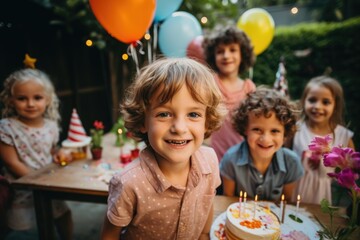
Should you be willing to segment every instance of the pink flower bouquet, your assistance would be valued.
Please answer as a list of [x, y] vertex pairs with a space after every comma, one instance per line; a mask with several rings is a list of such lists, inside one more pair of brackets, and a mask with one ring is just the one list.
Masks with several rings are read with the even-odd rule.
[[[315, 137], [309, 146], [309, 149], [312, 153], [310, 160], [317, 161], [323, 160], [324, 166], [334, 168], [334, 172], [328, 174], [328, 176], [335, 179], [339, 185], [349, 190], [352, 202], [352, 211], [348, 226], [344, 228], [338, 228], [333, 233], [331, 225], [330, 229], [320, 223], [324, 229], [318, 232], [321, 239], [346, 239], [359, 227], [357, 222], [358, 210], [360, 199], [360, 188], [356, 182], [360, 176], [360, 153], [353, 150], [353, 149], [339, 146], [330, 148], [332, 139], [330, 135], [323, 137]], [[328, 201], [324, 199], [321, 202], [322, 211], [330, 214], [331, 224], [332, 226], [332, 219], [338, 208], [330, 206]]]
[[311, 155], [309, 159], [313, 164], [314, 166], [318, 167], [325, 153], [329, 153], [331, 149], [331, 144], [332, 138], [328, 135], [323, 138], [321, 137], [315, 137], [309, 146], [309, 150], [311, 151]]

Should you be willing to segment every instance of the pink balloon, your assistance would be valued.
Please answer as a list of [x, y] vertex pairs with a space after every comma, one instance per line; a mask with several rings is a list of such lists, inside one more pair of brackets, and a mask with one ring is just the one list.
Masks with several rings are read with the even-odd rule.
[[205, 59], [204, 50], [202, 46], [202, 45], [204, 38], [202, 35], [198, 35], [200, 36], [195, 37], [189, 44], [187, 48], [186, 55], [188, 57], [198, 61], [199, 62], [204, 64], [205, 63], [206, 63]]

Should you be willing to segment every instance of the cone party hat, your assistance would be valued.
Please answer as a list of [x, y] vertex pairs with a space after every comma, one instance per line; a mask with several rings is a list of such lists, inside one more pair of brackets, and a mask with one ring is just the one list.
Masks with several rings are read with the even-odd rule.
[[92, 139], [88, 136], [87, 136], [80, 119], [77, 113], [76, 109], [73, 109], [72, 116], [71, 114], [70, 124], [68, 132], [68, 136], [67, 139], [62, 142], [62, 146], [65, 147], [82, 147], [88, 145]]

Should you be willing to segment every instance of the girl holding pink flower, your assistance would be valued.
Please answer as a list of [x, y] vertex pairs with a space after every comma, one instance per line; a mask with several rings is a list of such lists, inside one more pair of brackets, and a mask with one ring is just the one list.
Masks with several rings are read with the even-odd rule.
[[[298, 183], [293, 196], [293, 202], [299, 193], [303, 202], [319, 204], [322, 199], [327, 199], [331, 204], [332, 200], [331, 188], [332, 180], [327, 173], [333, 172], [335, 168], [325, 167], [323, 161], [320, 161], [324, 152], [329, 152], [331, 146], [339, 146], [348, 147], [354, 149], [353, 136], [353, 132], [344, 127], [343, 115], [344, 105], [343, 89], [338, 81], [327, 76], [321, 76], [313, 78], [309, 81], [304, 90], [300, 101], [302, 108], [302, 117], [297, 123], [298, 129], [292, 142], [292, 148], [298, 155], [302, 157], [302, 163], [304, 167], [305, 173]], [[328, 136], [324, 138], [319, 138], [319, 141], [325, 141], [314, 145], [310, 146], [313, 155], [309, 150], [309, 145], [316, 136], [323, 137]]]

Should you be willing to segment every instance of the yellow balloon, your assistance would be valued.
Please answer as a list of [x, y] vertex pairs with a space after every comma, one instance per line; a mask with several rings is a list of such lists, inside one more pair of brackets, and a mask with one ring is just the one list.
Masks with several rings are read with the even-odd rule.
[[258, 55], [268, 48], [273, 38], [274, 34], [275, 25], [274, 21], [272, 17], [266, 10], [259, 8], [252, 8], [243, 13], [238, 20], [237, 27], [242, 30], [247, 34], [251, 41], [254, 47], [254, 51], [256, 55]]

